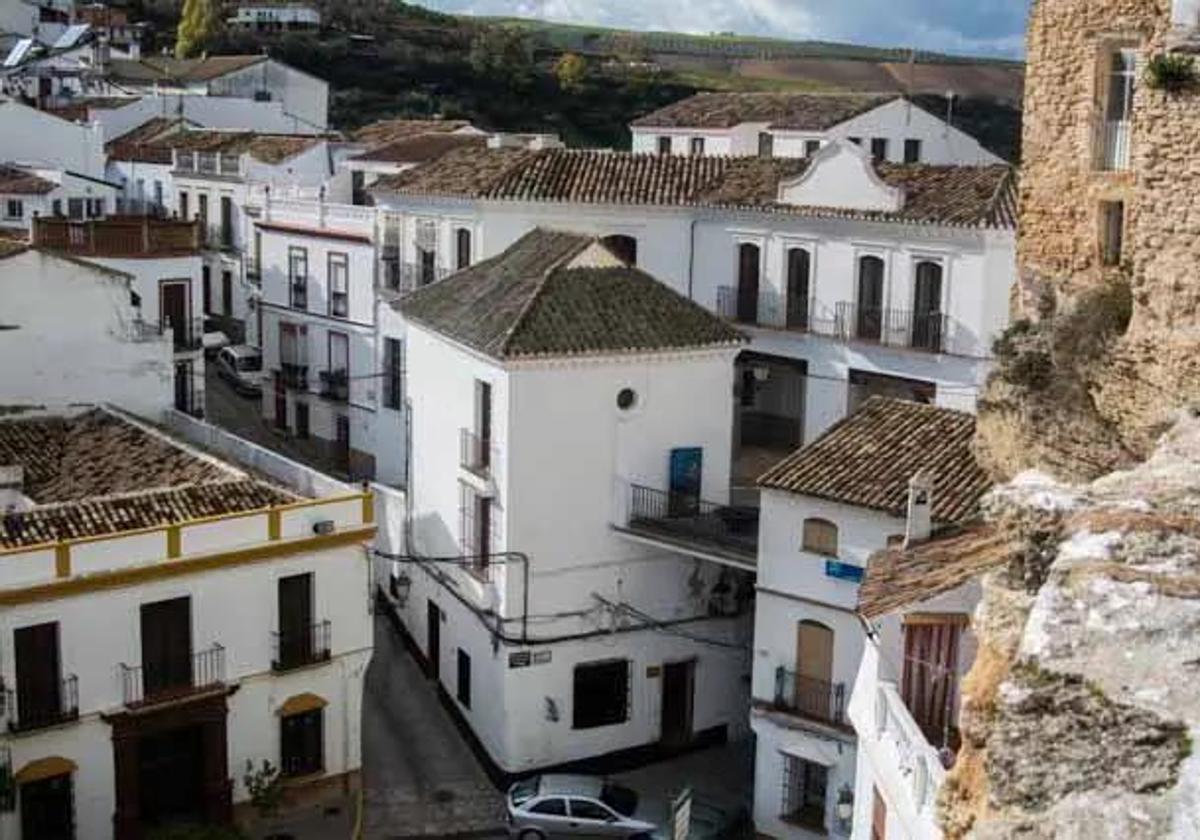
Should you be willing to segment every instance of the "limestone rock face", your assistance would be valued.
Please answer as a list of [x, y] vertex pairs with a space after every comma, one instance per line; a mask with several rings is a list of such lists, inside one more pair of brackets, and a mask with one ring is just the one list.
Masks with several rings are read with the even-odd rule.
[[1008, 569], [989, 576], [975, 625], [981, 652], [963, 687], [963, 753], [943, 789], [940, 805], [943, 826], [948, 837], [1121, 839], [1200, 838], [1200, 757], [1192, 749], [1200, 730], [1200, 417], [1181, 416], [1144, 463], [1085, 484], [1067, 485], [1031, 472], [996, 490], [985, 505], [991, 524], [1017, 536], [1023, 548]]

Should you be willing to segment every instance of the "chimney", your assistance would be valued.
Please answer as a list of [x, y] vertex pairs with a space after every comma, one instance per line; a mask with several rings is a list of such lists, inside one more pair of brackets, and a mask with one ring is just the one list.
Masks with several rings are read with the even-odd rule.
[[930, 538], [932, 527], [933, 482], [931, 476], [923, 470], [912, 476], [909, 482], [906, 518], [905, 548]]

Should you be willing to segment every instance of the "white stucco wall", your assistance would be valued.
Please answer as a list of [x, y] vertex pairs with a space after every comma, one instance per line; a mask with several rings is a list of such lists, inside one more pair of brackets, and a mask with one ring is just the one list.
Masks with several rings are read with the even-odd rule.
[[270, 92], [271, 100], [282, 102], [284, 114], [305, 124], [311, 129], [324, 130], [328, 125], [328, 105], [329, 87], [327, 82], [274, 60], [268, 60], [218, 78], [208, 84], [209, 95], [253, 99], [260, 90]]
[[78, 125], [47, 113], [7, 100], [0, 103], [0, 126], [5, 127], [0, 133], [0, 160], [54, 169], [68, 170], [93, 178], [102, 179], [105, 171], [104, 138], [103, 131], [95, 126]]

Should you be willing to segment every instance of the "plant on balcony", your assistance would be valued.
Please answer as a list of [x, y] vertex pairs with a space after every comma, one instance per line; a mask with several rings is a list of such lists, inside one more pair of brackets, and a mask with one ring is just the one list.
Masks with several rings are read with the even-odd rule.
[[1152, 89], [1165, 91], [1174, 95], [1194, 87], [1198, 80], [1196, 65], [1193, 56], [1177, 53], [1166, 53], [1153, 56], [1147, 64], [1146, 73], [1147, 85]]
[[265, 758], [257, 769], [251, 760], [247, 760], [242, 782], [250, 795], [250, 802], [261, 818], [267, 818], [275, 815], [280, 809], [283, 793], [283, 779], [279, 769]]

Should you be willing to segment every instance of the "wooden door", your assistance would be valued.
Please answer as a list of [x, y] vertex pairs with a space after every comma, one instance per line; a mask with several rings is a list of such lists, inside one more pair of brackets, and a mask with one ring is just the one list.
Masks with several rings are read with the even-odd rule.
[[306, 573], [280, 578], [278, 584], [279, 634], [279, 656], [283, 667], [292, 667], [311, 661], [313, 652], [312, 637], [313, 616], [312, 597], [312, 573]]
[[479, 467], [486, 469], [490, 464], [490, 457], [492, 430], [492, 389], [490, 383], [476, 379], [476, 419], [479, 451], [476, 459]]
[[798, 623], [795, 674], [795, 704], [800, 711], [825, 719], [830, 717], [832, 688], [833, 631], [824, 625], [810, 621], [802, 621]]
[[16, 673], [17, 719], [22, 726], [37, 725], [55, 720], [59, 716], [61, 708], [61, 691], [58, 622], [41, 624], [14, 630], [14, 649]]
[[703, 462], [703, 449], [698, 447], [682, 447], [671, 450], [669, 469], [668, 515], [673, 516], [690, 516], [699, 512], [702, 486]]
[[758, 246], [750, 243], [743, 243], [739, 246], [738, 257], [738, 276], [736, 321], [747, 323], [756, 323], [758, 311], [760, 260], [760, 250]]
[[21, 837], [42, 840], [75, 840], [73, 817], [74, 808], [72, 778], [69, 773], [20, 785]]
[[788, 250], [787, 263], [788, 278], [787, 283], [786, 324], [789, 329], [808, 329], [810, 285], [811, 259], [809, 252], [801, 247]]
[[141, 605], [141, 636], [143, 675], [143, 691], [146, 698], [192, 685], [192, 649], [189, 596], [175, 599]]
[[160, 282], [160, 323], [163, 328], [172, 328], [175, 347], [179, 348], [186, 345], [188, 340], [188, 283], [180, 281]]
[[427, 665], [429, 677], [437, 681], [440, 677], [440, 628], [441, 616], [440, 611], [436, 604], [430, 600], [427, 604]]
[[666, 746], [676, 748], [687, 745], [691, 741], [693, 728], [694, 684], [695, 660], [683, 662], [669, 663], [663, 666], [662, 679], [661, 720], [661, 741]]
[[862, 339], [879, 340], [882, 336], [884, 265], [883, 259], [873, 256], [865, 256], [860, 259], [859, 266], [856, 337]]
[[941, 317], [942, 283], [943, 270], [940, 264], [929, 261], [921, 261], [916, 268], [912, 330], [912, 345], [918, 348], [936, 351], [941, 349], [942, 328]]

